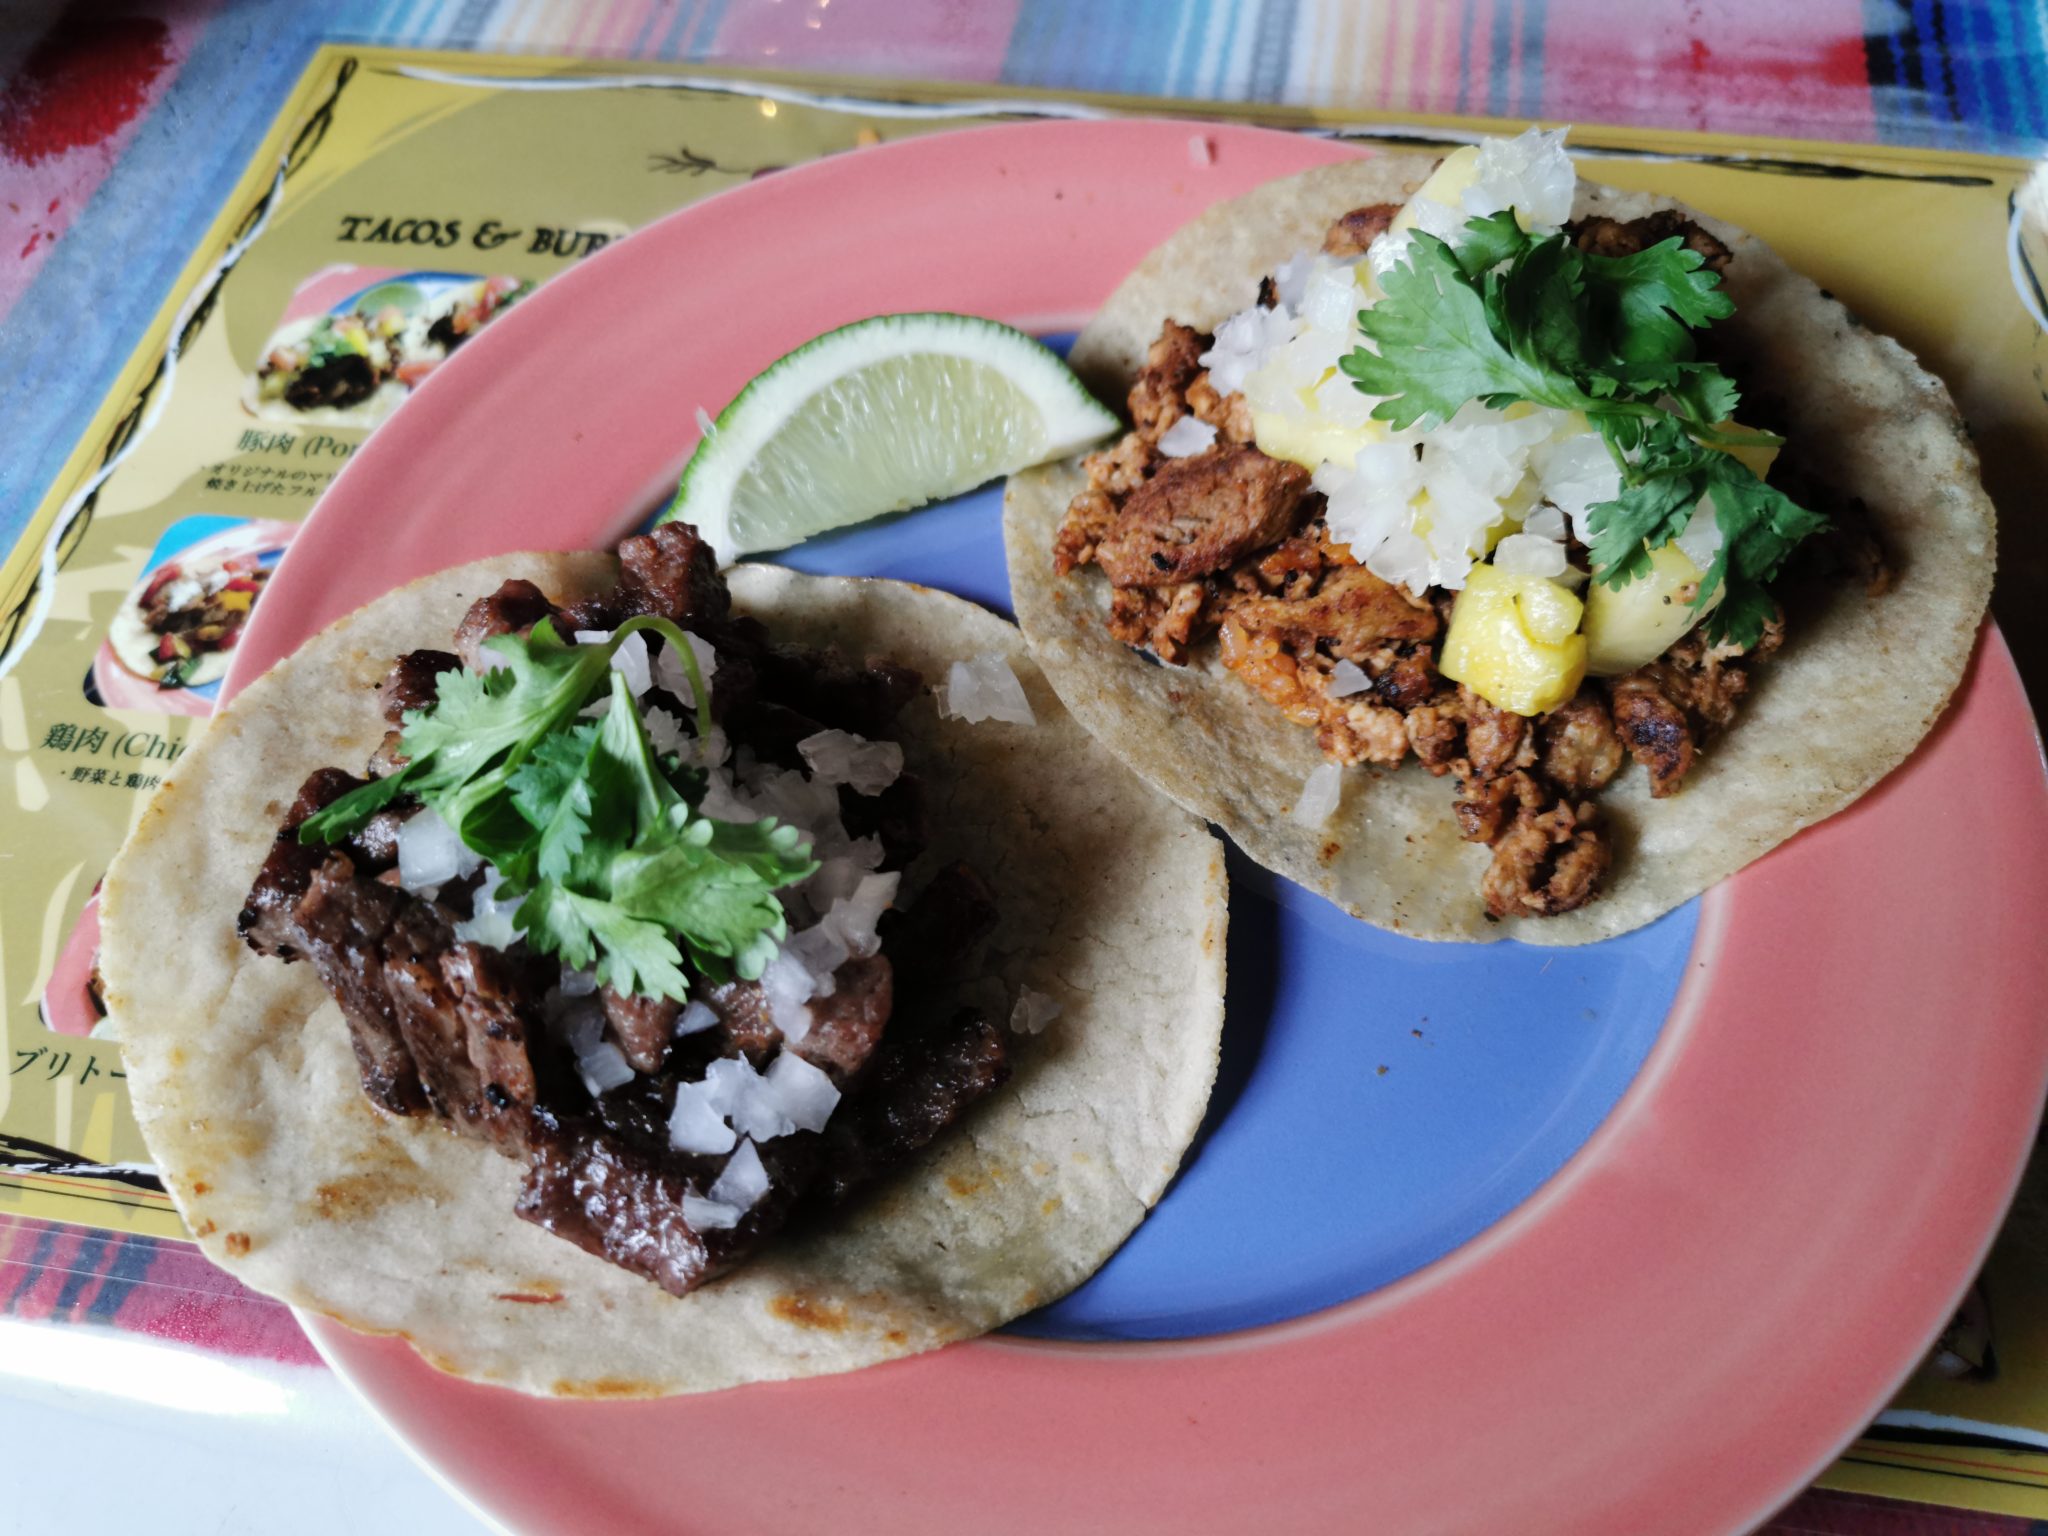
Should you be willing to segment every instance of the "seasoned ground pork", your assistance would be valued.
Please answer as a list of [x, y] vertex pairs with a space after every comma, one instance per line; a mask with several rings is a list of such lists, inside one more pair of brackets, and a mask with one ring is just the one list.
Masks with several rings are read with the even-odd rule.
[[[1455, 593], [1418, 598], [1370, 573], [1328, 537], [1307, 472], [1252, 447], [1251, 412], [1241, 393], [1220, 397], [1199, 360], [1214, 338], [1168, 319], [1128, 397], [1134, 430], [1084, 461], [1088, 486], [1070, 503], [1052, 552], [1058, 574], [1098, 564], [1112, 585], [1108, 626], [1114, 638], [1180, 666], [1213, 637], [1220, 662], [1287, 718], [1312, 731], [1329, 761], [1397, 766], [1411, 754], [1434, 774], [1456, 777], [1455, 813], [1462, 837], [1493, 849], [1481, 893], [1494, 916], [1538, 916], [1571, 911], [1597, 896], [1611, 859], [1594, 798], [1633, 757], [1649, 775], [1653, 796], [1677, 792], [1706, 741], [1731, 725], [1755, 665], [1779, 646], [1782, 624], [1746, 654], [1688, 635], [1650, 665], [1613, 680], [1589, 680], [1571, 700], [1533, 721], [1499, 709], [1436, 672], [1435, 655]], [[1732, 254], [1716, 237], [1673, 212], [1630, 221], [1585, 218], [1568, 231], [1584, 251], [1622, 257], [1675, 235], [1720, 273]], [[1853, 516], [1826, 555], [1876, 592], [1891, 578], [1882, 550]], [[1399, 212], [1394, 204], [1350, 210], [1329, 227], [1322, 248], [1338, 256], [1358, 256]], [[1159, 435], [1189, 414], [1217, 428], [1215, 444], [1184, 459], [1160, 454]], [[1274, 301], [1272, 280], [1261, 285], [1261, 303]]]

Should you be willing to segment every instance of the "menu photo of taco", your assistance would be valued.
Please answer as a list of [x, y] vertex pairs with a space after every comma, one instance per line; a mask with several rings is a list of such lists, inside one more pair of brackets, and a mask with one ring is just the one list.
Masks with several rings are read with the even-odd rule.
[[1992, 586], [1996, 520], [1960, 417], [1944, 385], [1749, 234], [1667, 200], [1580, 182], [1558, 132], [1531, 131], [1433, 156], [1391, 155], [1310, 171], [1215, 206], [1170, 237], [1126, 279], [1076, 341], [1071, 360], [1100, 393], [1126, 401], [1130, 429], [1108, 448], [1012, 480], [1004, 530], [1016, 616], [1048, 678], [1095, 736], [1162, 793], [1223, 828], [1251, 857], [1376, 925], [1419, 938], [1584, 943], [1646, 924], [1872, 788], [1920, 743], [1962, 678]]
[[320, 632], [222, 708], [148, 809], [106, 879], [101, 966], [137, 1115], [165, 1183], [208, 1255], [259, 1289], [373, 1332], [401, 1334], [443, 1370], [548, 1396], [651, 1396], [850, 1369], [981, 1333], [1066, 1293], [1121, 1244], [1167, 1187], [1201, 1119], [1219, 1056], [1226, 901], [1220, 845], [1200, 823], [1145, 789], [1067, 716], [1012, 626], [963, 600], [923, 588], [746, 565], [724, 573], [694, 527], [670, 522], [609, 552], [506, 554], [403, 586]]
[[208, 515], [179, 519], [166, 533], [148, 565], [116, 609], [92, 668], [91, 685], [100, 702], [114, 708], [138, 708], [166, 714], [207, 714], [245, 628], [298, 525], [279, 521], [234, 519]]
[[533, 290], [533, 282], [508, 275], [478, 276], [456, 273], [342, 266], [323, 270], [301, 284], [244, 386], [243, 405], [253, 415], [273, 422], [370, 426], [383, 419], [437, 366], [496, 317]]

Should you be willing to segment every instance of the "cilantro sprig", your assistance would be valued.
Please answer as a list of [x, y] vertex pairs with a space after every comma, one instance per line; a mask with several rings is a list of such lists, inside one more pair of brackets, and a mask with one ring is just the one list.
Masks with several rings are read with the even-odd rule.
[[[484, 674], [455, 670], [439, 674], [433, 707], [406, 713], [400, 744], [408, 760], [397, 771], [339, 798], [300, 826], [301, 842], [331, 844], [353, 833], [401, 795], [414, 795], [449, 822], [463, 842], [498, 868], [498, 899], [522, 898], [513, 923], [533, 948], [595, 974], [622, 994], [686, 998], [684, 959], [711, 980], [758, 977], [788, 931], [775, 891], [806, 878], [818, 868], [799, 829], [769, 820], [737, 825], [697, 814], [705, 780], [701, 770], [655, 751], [623, 674], [610, 670], [612, 652], [635, 631], [655, 631], [683, 666], [694, 694], [698, 739], [710, 732], [709, 690], [686, 636], [669, 620], [645, 614], [626, 621], [602, 644], [567, 645], [545, 618], [524, 637], [503, 634], [484, 643], [502, 662]], [[606, 707], [591, 720], [582, 711], [601, 696]]]
[[1621, 494], [1589, 508], [1584, 522], [1595, 579], [1617, 589], [1650, 570], [1650, 552], [1681, 534], [1702, 496], [1710, 496], [1723, 541], [1692, 602], [1698, 611], [1725, 588], [1725, 598], [1706, 622], [1709, 641], [1753, 645], [1775, 608], [1764, 587], [1798, 543], [1827, 523], [1765, 482], [1726, 449], [1782, 442], [1774, 434], [1728, 430], [1741, 394], [1721, 368], [1698, 357], [1694, 332], [1733, 313], [1734, 306], [1700, 256], [1675, 236], [1625, 257], [1582, 252], [1564, 234], [1536, 236], [1521, 229], [1511, 210], [1468, 221], [1454, 244], [1417, 230], [1407, 256], [1380, 278], [1384, 297], [1357, 317], [1369, 347], [1355, 348], [1339, 365], [1361, 392], [1383, 397], [1371, 414], [1402, 430], [1425, 418], [1445, 422], [1473, 399], [1495, 410], [1520, 402], [1586, 413], [1620, 469]]

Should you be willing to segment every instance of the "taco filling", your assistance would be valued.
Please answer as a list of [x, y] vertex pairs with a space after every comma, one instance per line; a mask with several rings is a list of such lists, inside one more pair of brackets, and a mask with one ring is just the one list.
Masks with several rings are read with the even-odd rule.
[[468, 281], [428, 299], [409, 281], [381, 284], [343, 313], [321, 315], [282, 327], [272, 338], [250, 386], [252, 405], [285, 407], [291, 412], [353, 409], [384, 392], [402, 397], [488, 322], [533, 291], [533, 282], [502, 275]]
[[964, 862], [939, 869], [911, 904], [896, 901], [904, 867], [924, 848], [924, 799], [890, 730], [923, 681], [915, 670], [776, 644], [758, 620], [736, 615], [711, 551], [686, 524], [624, 541], [617, 587], [558, 606], [531, 581], [511, 579], [468, 609], [447, 649], [397, 656], [378, 694], [390, 730], [362, 776], [322, 767], [302, 784], [238, 919], [242, 936], [260, 955], [310, 963], [345, 1015], [365, 1095], [389, 1114], [427, 1117], [524, 1165], [518, 1216], [678, 1296], [739, 1264], [786, 1226], [839, 1203], [928, 1144], [1010, 1076], [1011, 1041], [982, 1009], [958, 1003], [998, 915], [986, 885]]
[[167, 561], [157, 569], [131, 606], [117, 618], [113, 635], [123, 659], [165, 690], [198, 685], [215, 680], [224, 673], [228, 653], [235, 647], [271, 572], [258, 555], [243, 555], [212, 562]]
[[1875, 593], [1890, 582], [1884, 556], [1857, 507], [1775, 464], [1786, 439], [1763, 428], [1773, 413], [1716, 357], [1712, 324], [1734, 312], [1720, 281], [1732, 251], [1710, 232], [1672, 210], [1626, 220], [1571, 216], [1576, 180], [1559, 135], [1533, 132], [1449, 155], [1406, 203], [1356, 207], [1333, 220], [1317, 252], [1302, 252], [1260, 281], [1255, 301], [1207, 333], [1167, 318], [1128, 393], [1132, 431], [1083, 461], [1087, 486], [1068, 504], [1051, 552], [1061, 578], [1094, 564], [1111, 585], [1107, 623], [1114, 638], [1177, 667], [1206, 647], [1257, 696], [1315, 737], [1325, 760], [1300, 789], [1291, 817], [1315, 828], [1336, 808], [1344, 768], [1418, 761], [1433, 775], [1454, 777], [1458, 834], [1493, 851], [1480, 888], [1493, 918], [1569, 913], [1597, 897], [1613, 858], [1596, 797], [1634, 759], [1658, 799], [1679, 791], [1703, 745], [1733, 725], [1754, 673], [1783, 643], [1786, 619], [1769, 586], [1799, 545], [1828, 529]]

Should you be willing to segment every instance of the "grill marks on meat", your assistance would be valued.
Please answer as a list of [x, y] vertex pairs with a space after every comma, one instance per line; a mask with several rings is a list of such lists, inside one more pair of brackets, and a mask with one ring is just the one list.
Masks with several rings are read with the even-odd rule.
[[1116, 587], [1171, 587], [1222, 570], [1294, 531], [1309, 485], [1309, 473], [1297, 465], [1269, 458], [1253, 448], [1235, 444], [1168, 461], [1126, 498], [1114, 527], [1096, 546], [1094, 558]]
[[[985, 885], [963, 865], [939, 871], [915, 905], [886, 915], [882, 954], [847, 960], [812, 1004], [805, 1038], [787, 1042], [770, 1018], [758, 981], [700, 986], [720, 1025], [675, 1039], [681, 1004], [598, 990], [607, 1032], [636, 1071], [632, 1080], [592, 1100], [563, 1045], [543, 1027], [542, 997], [561, 979], [556, 961], [456, 940], [476, 880], [452, 882], [431, 899], [396, 886], [396, 830], [418, 806], [405, 798], [331, 849], [300, 844], [302, 822], [365, 781], [334, 767], [312, 773], [289, 808], [239, 918], [239, 932], [260, 954], [310, 963], [346, 1017], [366, 1095], [392, 1114], [428, 1114], [526, 1164], [518, 1215], [679, 1295], [736, 1264], [782, 1225], [800, 1200], [822, 1208], [924, 1146], [1008, 1076], [1007, 1041], [981, 1015], [948, 1011], [995, 916]], [[798, 758], [797, 741], [828, 726], [880, 738], [923, 684], [912, 669], [773, 646], [754, 621], [734, 618], [712, 553], [687, 526], [667, 525], [622, 546], [620, 587], [560, 611], [531, 583], [513, 580], [471, 606], [457, 633], [457, 652], [417, 651], [398, 658], [379, 687], [379, 705], [391, 725], [434, 702], [439, 674], [480, 657], [484, 640], [551, 618], [560, 631], [614, 627], [635, 613], [658, 612], [713, 638], [720, 650], [713, 715], [766, 760]], [[684, 1195], [708, 1192], [728, 1158], [678, 1154], [667, 1141], [676, 1083], [698, 1077], [716, 1056], [744, 1055], [761, 1068], [787, 1048], [828, 1073], [845, 1096], [826, 1138], [802, 1131], [758, 1146], [771, 1189], [734, 1227], [695, 1229], [683, 1213]], [[839, 790], [847, 833], [881, 841], [885, 868], [902, 868], [924, 847], [923, 792], [908, 774], [875, 797]], [[385, 773], [403, 761], [395, 728], [371, 763]]]
[[1620, 221], [1602, 216], [1589, 216], [1566, 226], [1579, 250], [1602, 257], [1617, 258], [1631, 256], [1671, 238], [1678, 238], [1685, 248], [1701, 256], [1704, 269], [1719, 274], [1724, 273], [1733, 255], [1727, 245], [1693, 222], [1672, 210], [1662, 210], [1638, 219]]
[[1783, 641], [1782, 621], [1768, 624], [1759, 643], [1746, 652], [1733, 646], [1710, 646], [1698, 631], [1684, 637], [1656, 660], [1608, 683], [1614, 723], [1625, 746], [1650, 776], [1653, 798], [1675, 794], [1693, 765], [1700, 744], [1732, 724], [1739, 702], [1751, 688], [1750, 665], [1775, 651]]
[[1321, 245], [1324, 253], [1341, 258], [1354, 258], [1364, 255], [1371, 243], [1389, 228], [1402, 205], [1387, 203], [1355, 208], [1339, 216], [1326, 231]]

